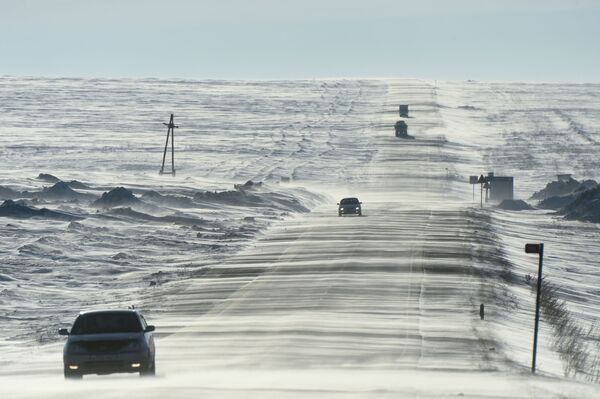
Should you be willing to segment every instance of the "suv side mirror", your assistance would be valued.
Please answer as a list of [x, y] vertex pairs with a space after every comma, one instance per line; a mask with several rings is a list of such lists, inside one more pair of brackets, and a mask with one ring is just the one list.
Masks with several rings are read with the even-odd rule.
[[340, 203], [336, 203], [336, 205], [340, 205]]
[[153, 325], [148, 325], [145, 330], [144, 332], [150, 332], [155, 331], [155, 326]]
[[364, 202], [359, 202], [359, 204], [362, 204]]
[[69, 335], [69, 333], [68, 329], [64, 328], [60, 328], [58, 331], [59, 336], [60, 335], [67, 336]]

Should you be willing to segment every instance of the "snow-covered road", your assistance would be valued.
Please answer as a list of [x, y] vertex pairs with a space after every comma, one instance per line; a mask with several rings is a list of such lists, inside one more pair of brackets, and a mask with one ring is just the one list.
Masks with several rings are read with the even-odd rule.
[[[286, 177], [320, 195], [311, 197], [312, 212], [287, 215], [239, 251], [152, 289], [126, 290], [127, 298], [140, 303], [157, 329], [157, 379], [139, 379], [129, 376], [87, 377], [81, 382], [62, 381], [60, 343], [20, 347], [4, 343], [0, 368], [0, 392], [3, 398], [156, 397], [182, 398], [195, 397], [374, 397], [597, 398], [598, 386], [560, 378], [560, 363], [548, 337], [540, 343], [540, 377], [530, 377], [528, 366], [533, 318], [531, 295], [523, 283], [524, 259], [513, 252], [524, 243], [509, 234], [511, 218], [523, 220], [525, 232], [547, 215], [533, 212], [524, 217], [475, 207], [465, 176], [482, 173], [503, 143], [488, 131], [481, 134], [482, 110], [459, 107], [486, 101], [487, 108], [494, 97], [450, 83], [441, 90], [433, 84], [418, 81], [350, 82], [256, 84], [254, 88], [272, 100], [293, 89], [298, 97], [276, 116], [267, 114], [250, 142], [213, 138], [217, 152], [188, 148], [182, 163], [199, 176], [193, 184], [216, 178], [231, 182], [249, 178], [263, 180]], [[411, 103], [409, 130], [416, 140], [399, 140], [392, 135], [399, 102]], [[351, 193], [363, 200], [364, 217], [337, 217], [335, 201]], [[301, 116], [302, 128], [282, 127], [278, 137], [264, 137], [291, 112], [293, 119], [309, 104], [315, 110]], [[269, 108], [249, 97], [238, 115], [249, 114], [245, 129]], [[169, 183], [172, 191], [182, 193], [190, 186], [182, 170], [177, 178], [182, 190]], [[503, 167], [512, 172], [523, 165], [517, 153]], [[524, 172], [527, 191], [540, 173], [532, 170]], [[139, 184], [151, 189], [154, 185], [150, 172], [143, 172]], [[117, 165], [113, 175], [107, 171], [99, 180], [118, 179], [122, 172]], [[233, 84], [222, 83], [218, 90], [242, 94]], [[321, 93], [313, 103], [309, 87], [319, 87]], [[486, 320], [479, 318], [479, 305], [486, 304]], [[593, 270], [585, 269], [587, 278], [599, 281]], [[6, 180], [15, 183], [20, 177], [14, 174]], [[183, 261], [202, 255], [191, 252]], [[542, 332], [551, 335], [549, 326], [542, 326]]]

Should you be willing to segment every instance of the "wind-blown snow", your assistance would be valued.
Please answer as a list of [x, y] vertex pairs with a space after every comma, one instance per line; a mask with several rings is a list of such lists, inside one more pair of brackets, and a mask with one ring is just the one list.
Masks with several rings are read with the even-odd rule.
[[[539, 389], [545, 397], [594, 397], [598, 387], [561, 379], [567, 362], [553, 345], [553, 327], [542, 320], [538, 369], [544, 377], [529, 379], [534, 299], [526, 276], [536, 272], [536, 259], [522, 252], [525, 242], [546, 242], [546, 277], [560, 288], [559, 294], [580, 326], [588, 327], [600, 319], [600, 274], [597, 270], [599, 228], [594, 224], [570, 221], [542, 210], [508, 211], [474, 201], [467, 177], [493, 171], [498, 175], [514, 175], [516, 199], [527, 199], [559, 174], [572, 173], [578, 180], [597, 179], [600, 112], [599, 85], [428, 82], [409, 80], [369, 80], [262, 82], [45, 79], [0, 78], [0, 103], [8, 104], [0, 117], [0, 134], [8, 139], [1, 146], [0, 196], [9, 210], [0, 215], [0, 304], [4, 315], [0, 328], [1, 372], [11, 397], [39, 396], [38, 387], [21, 387], [22, 375], [31, 374], [45, 385], [44, 397], [77, 397], [92, 390], [100, 396], [226, 396], [295, 397], [299, 396], [464, 397], [535, 397]], [[133, 383], [116, 378], [109, 388], [101, 378], [70, 386], [61, 380], [60, 342], [56, 329], [69, 326], [79, 309], [124, 306], [136, 304], [157, 327], [158, 379]], [[158, 175], [166, 133], [163, 124], [175, 112], [176, 176]], [[363, 201], [364, 217], [337, 217], [335, 204], [342, 196], [357, 196]], [[394, 138], [399, 103], [410, 103], [409, 133], [415, 140]], [[594, 357], [592, 336], [582, 342]], [[486, 320], [479, 319], [479, 305], [486, 305]], [[594, 377], [576, 373], [579, 382]], [[47, 215], [71, 215], [69, 220]]]

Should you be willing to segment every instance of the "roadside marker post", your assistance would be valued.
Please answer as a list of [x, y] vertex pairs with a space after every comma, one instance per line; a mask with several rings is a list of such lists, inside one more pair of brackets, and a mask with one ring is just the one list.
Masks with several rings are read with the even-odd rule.
[[536, 309], [535, 316], [534, 337], [533, 346], [532, 365], [531, 367], [532, 373], [536, 373], [536, 364], [537, 346], [539, 326], [540, 301], [541, 291], [542, 277], [543, 257], [544, 243], [537, 244], [525, 244], [525, 253], [537, 253], [539, 257], [538, 275], [537, 282]]

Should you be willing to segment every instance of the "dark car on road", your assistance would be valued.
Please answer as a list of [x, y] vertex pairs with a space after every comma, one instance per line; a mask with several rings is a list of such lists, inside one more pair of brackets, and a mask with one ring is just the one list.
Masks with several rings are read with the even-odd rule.
[[63, 352], [64, 368], [64, 378], [81, 378], [85, 374], [108, 374], [122, 372], [130, 373], [137, 372], [141, 375], [155, 375], [155, 348], [153, 334], [155, 327], [147, 324], [143, 316], [137, 310], [129, 309], [127, 310], [108, 310], [83, 312], [78, 315], [70, 331], [65, 328], [59, 329], [59, 334], [68, 336]]
[[358, 198], [351, 197], [349, 198], [343, 198], [338, 204], [338, 215], [340, 216], [348, 214], [355, 214], [362, 217], [362, 210], [361, 206], [362, 202], [359, 201]]

